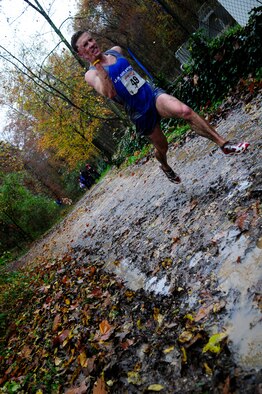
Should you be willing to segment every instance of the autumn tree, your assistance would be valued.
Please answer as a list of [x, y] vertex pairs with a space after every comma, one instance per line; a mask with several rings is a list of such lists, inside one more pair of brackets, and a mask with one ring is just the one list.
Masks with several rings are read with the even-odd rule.
[[[86, 85], [78, 67], [74, 62], [68, 52], [64, 51], [61, 55], [51, 55], [48, 60], [47, 65], [38, 71], [21, 64], [13, 70], [6, 86], [6, 95], [11, 106], [15, 107], [14, 118], [20, 118], [20, 123], [27, 123], [26, 127], [34, 131], [37, 139], [39, 135], [39, 145], [44, 149], [52, 148], [56, 153], [57, 157], [65, 159], [72, 168], [79, 161], [88, 159], [88, 157], [99, 154], [101, 152], [110, 155], [114, 149], [114, 145], [108, 153], [99, 142], [99, 130], [104, 128], [104, 123], [111, 121], [118, 122], [117, 118], [108, 108], [103, 98], [98, 96]], [[113, 135], [108, 130], [107, 141]], [[96, 143], [92, 142], [96, 137]]]
[[8, 142], [2, 141], [0, 141], [0, 174], [7, 174], [13, 172], [18, 172], [24, 169], [24, 164], [21, 155], [21, 151], [16, 147]]

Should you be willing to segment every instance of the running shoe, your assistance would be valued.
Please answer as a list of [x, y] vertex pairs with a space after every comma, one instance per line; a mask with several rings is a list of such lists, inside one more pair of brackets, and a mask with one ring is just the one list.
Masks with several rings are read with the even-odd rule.
[[169, 180], [170, 182], [178, 184], [181, 183], [181, 180], [179, 176], [171, 169], [166, 171], [165, 169], [164, 171], [162, 167], [160, 167], [165, 174]]
[[236, 143], [226, 142], [221, 148], [224, 154], [229, 155], [235, 155], [243, 153], [246, 151], [250, 144], [248, 142], [244, 142]]

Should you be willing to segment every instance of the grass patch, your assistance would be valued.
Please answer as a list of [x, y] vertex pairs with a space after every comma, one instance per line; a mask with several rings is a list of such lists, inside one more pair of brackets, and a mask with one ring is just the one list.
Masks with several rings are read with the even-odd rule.
[[175, 128], [171, 128], [166, 134], [166, 138], [167, 136], [168, 143], [175, 141], [180, 140], [184, 135], [190, 128], [190, 126], [188, 125], [184, 125], [182, 126], [178, 126]]
[[[190, 126], [186, 124], [187, 125], [177, 126], [170, 126], [167, 124], [163, 126], [163, 130], [167, 138], [168, 143], [174, 142], [175, 141], [179, 141], [183, 136], [190, 128]], [[125, 168], [136, 163], [140, 160], [149, 155], [152, 154], [154, 148], [153, 148], [152, 144], [146, 144], [148, 145], [144, 145], [141, 149], [136, 151], [131, 155], [127, 157], [121, 167]]]
[[135, 153], [131, 156], [127, 157], [124, 163], [123, 167], [127, 167], [134, 164], [138, 161], [147, 156], [153, 149], [152, 145], [146, 145], [139, 151], [133, 152]]
[[96, 181], [95, 183], [97, 183], [105, 177], [110, 170], [111, 170], [112, 166], [108, 165], [106, 167], [101, 173], [99, 177]]

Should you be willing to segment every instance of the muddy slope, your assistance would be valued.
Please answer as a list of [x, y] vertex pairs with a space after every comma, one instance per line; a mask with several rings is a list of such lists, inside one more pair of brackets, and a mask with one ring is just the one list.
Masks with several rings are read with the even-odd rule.
[[[182, 179], [182, 185], [176, 186], [169, 182], [161, 172], [156, 161], [152, 159], [123, 170], [114, 170], [90, 191], [86, 193], [70, 215], [53, 231], [34, 246], [18, 264], [28, 263], [38, 256], [54, 257], [69, 251], [82, 258], [86, 256], [93, 262], [104, 262], [107, 270], [114, 272], [126, 281], [127, 286], [136, 291], [140, 289], [167, 300], [167, 305], [173, 297], [180, 300], [180, 308], [196, 316], [210, 334], [227, 331], [228, 347], [235, 366], [241, 370], [243, 379], [248, 377], [247, 386], [238, 392], [254, 392], [258, 390], [262, 363], [261, 291], [262, 240], [261, 231], [262, 147], [261, 126], [262, 109], [258, 98], [247, 106], [243, 105], [219, 122], [218, 131], [229, 139], [249, 141], [251, 145], [248, 153], [237, 157], [227, 157], [212, 143], [191, 133], [179, 146], [171, 144], [169, 154], [170, 163]], [[222, 310], [213, 318], [214, 305]], [[174, 372], [169, 368], [169, 376]]]

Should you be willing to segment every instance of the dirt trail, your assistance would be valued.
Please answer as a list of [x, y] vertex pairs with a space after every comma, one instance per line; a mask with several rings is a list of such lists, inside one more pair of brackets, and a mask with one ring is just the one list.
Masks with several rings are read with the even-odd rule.
[[143, 164], [139, 163], [124, 170], [114, 170], [82, 198], [68, 217], [43, 239], [32, 247], [28, 254], [21, 259], [19, 264], [29, 263], [39, 256], [54, 257], [73, 250], [75, 254], [86, 256], [93, 261], [104, 261], [109, 271], [115, 272], [125, 280], [128, 286], [135, 290], [141, 288], [171, 297], [180, 289], [186, 289], [181, 306], [197, 313], [201, 305], [207, 306], [216, 302], [224, 305], [223, 311], [215, 322], [210, 322], [210, 332], [226, 330], [229, 336], [229, 346], [237, 365], [246, 370], [258, 371], [262, 365], [261, 290], [262, 239], [261, 234], [261, 176], [262, 172], [261, 149], [261, 124], [262, 110], [258, 98], [251, 103], [235, 110], [225, 119], [220, 121], [217, 131], [231, 139], [249, 141], [251, 145], [248, 153], [237, 157], [226, 157], [213, 143], [189, 133], [185, 141], [178, 146], [171, 144], [169, 153], [170, 163], [182, 179], [182, 185], [176, 186], [169, 182], [161, 172], [156, 161], [151, 159]]

